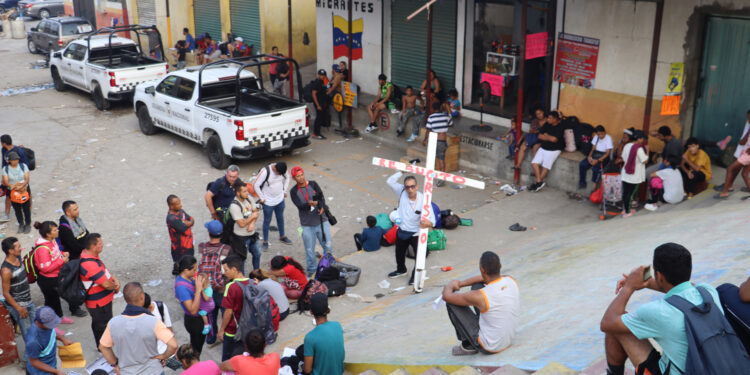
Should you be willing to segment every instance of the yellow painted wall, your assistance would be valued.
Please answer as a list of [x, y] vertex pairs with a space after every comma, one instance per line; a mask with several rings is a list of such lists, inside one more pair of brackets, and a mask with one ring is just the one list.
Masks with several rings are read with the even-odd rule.
[[221, 37], [221, 41], [226, 41], [226, 36], [231, 30], [230, 2], [229, 0], [220, 0], [220, 7], [221, 27], [222, 33]]
[[[613, 142], [618, 142], [624, 129], [631, 127], [642, 129], [643, 119], [645, 108], [645, 98], [636, 96], [601, 90], [591, 90], [576, 86], [564, 85], [560, 93], [560, 99], [559, 110], [567, 116], [576, 115], [581, 122], [589, 123], [594, 126], [601, 124], [613, 138]], [[650, 130], [655, 131], [660, 127], [665, 125], [670, 127], [673, 133], [680, 137], [682, 130], [682, 126], [679, 120], [679, 116], [660, 116], [661, 100], [653, 100], [651, 115]], [[654, 137], [649, 137], [649, 147], [651, 151], [660, 151], [664, 144]]]
[[[292, 12], [293, 26], [292, 31], [293, 57], [301, 66], [316, 62], [316, 13], [315, 0], [292, 0]], [[279, 46], [279, 52], [287, 56], [289, 55], [288, 46], [288, 8], [286, 0], [260, 0], [262, 53], [270, 53], [273, 45]], [[306, 31], [310, 40], [309, 45], [303, 45], [303, 36]]]

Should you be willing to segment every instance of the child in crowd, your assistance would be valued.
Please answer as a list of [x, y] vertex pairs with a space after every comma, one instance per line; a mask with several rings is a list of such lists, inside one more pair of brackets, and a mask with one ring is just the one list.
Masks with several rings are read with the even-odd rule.
[[498, 136], [497, 139], [506, 142], [508, 145], [508, 151], [509, 155], [505, 158], [511, 160], [515, 157], [515, 154], [518, 150], [519, 146], [516, 140], [517, 125], [516, 121], [516, 117], [511, 117], [511, 126], [507, 132], [501, 136]]
[[384, 240], [385, 231], [381, 227], [376, 225], [377, 221], [375, 217], [370, 215], [366, 217], [367, 228], [364, 228], [361, 234], [354, 234], [354, 239], [357, 250], [374, 251], [379, 250]]
[[413, 142], [418, 137], [420, 124], [422, 119], [421, 112], [418, 107], [418, 100], [419, 98], [415, 93], [412, 86], [406, 86], [404, 95], [402, 97], [402, 110], [399, 116], [399, 126], [397, 130], [397, 135], [401, 135], [405, 130], [407, 123], [412, 116], [414, 120], [412, 127], [412, 133], [407, 142]]
[[[213, 298], [213, 290], [210, 285], [201, 292], [202, 296], [200, 302], [198, 314], [201, 316], [204, 323], [202, 334], [207, 336], [210, 332], [212, 324], [211, 320], [212, 318], [211, 312], [215, 309], [215, 303]], [[203, 275], [207, 280], [210, 276], [206, 273], [201, 273], [198, 275]]]
[[699, 192], [699, 184], [711, 179], [712, 174], [710, 158], [706, 152], [700, 149], [700, 141], [696, 138], [692, 137], [686, 141], [687, 150], [683, 155], [680, 168], [684, 184], [688, 199], [690, 199]]
[[449, 109], [450, 109], [449, 113], [451, 117], [460, 117], [461, 102], [458, 98], [458, 92], [456, 88], [449, 89], [449, 96], [450, 98], [448, 102], [449, 104]]

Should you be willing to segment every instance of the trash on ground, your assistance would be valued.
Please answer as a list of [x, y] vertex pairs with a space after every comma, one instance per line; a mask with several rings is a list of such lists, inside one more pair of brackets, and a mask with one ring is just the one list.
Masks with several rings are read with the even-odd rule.
[[466, 209], [463, 209], [462, 208], [461, 213], [465, 213], [469, 210]]
[[439, 310], [441, 306], [441, 305], [445, 305], [445, 303], [443, 299], [442, 300], [442, 295], [439, 295], [433, 302], [433, 307], [435, 310]]
[[400, 291], [406, 288], [405, 286], [401, 286], [403, 287], [394, 288], [393, 291], [395, 292]]
[[152, 286], [150, 287], [155, 287], [161, 284], [162, 282], [162, 280], [160, 279], [156, 279], [148, 281], [147, 285]]
[[450, 186], [454, 189], [463, 189], [467, 186], [463, 185], [452, 185]]
[[499, 189], [505, 192], [508, 196], [517, 194], [518, 192], [517, 190], [510, 185], [508, 184], [506, 184], [502, 186]]
[[384, 289], [388, 289], [390, 287], [390, 283], [386, 280], [383, 280], [377, 284], [380, 288]]
[[514, 231], [526, 231], [527, 228], [523, 226], [522, 227], [519, 223], [515, 223], [509, 227], [509, 230]]
[[94, 138], [90, 139], [89, 139], [85, 142], [88, 144], [94, 143], [99, 141], [97, 140], [99, 139]]
[[443, 266], [445, 267], [441, 267], [441, 269], [443, 272], [447, 272], [452, 270], [454, 269], [450, 266]]
[[132, 208], [136, 206], [136, 204], [131, 202], [132, 203], [127, 204], [126, 207], [127, 208]]

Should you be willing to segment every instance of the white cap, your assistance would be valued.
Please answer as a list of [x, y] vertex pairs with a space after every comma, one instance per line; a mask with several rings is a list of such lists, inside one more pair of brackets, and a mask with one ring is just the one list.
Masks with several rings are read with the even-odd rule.
[[236, 37], [235, 40], [236, 41], [242, 42], [244, 41], [242, 37]]
[[398, 211], [397, 210], [393, 210], [390, 214], [389, 217], [391, 221], [397, 224], [400, 224], [400, 220], [398, 215]]

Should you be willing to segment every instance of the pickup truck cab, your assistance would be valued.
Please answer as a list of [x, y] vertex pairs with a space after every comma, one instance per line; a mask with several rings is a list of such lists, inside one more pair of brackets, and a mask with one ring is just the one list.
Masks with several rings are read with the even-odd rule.
[[[141, 131], [148, 136], [162, 129], [200, 144], [205, 147], [210, 164], [215, 168], [224, 169], [229, 165], [232, 159], [245, 160], [286, 152], [309, 145], [309, 121], [308, 108], [304, 102], [275, 94], [264, 89], [261, 68], [274, 63], [293, 63], [296, 68], [297, 86], [302, 99], [301, 78], [296, 61], [288, 58], [273, 57], [269, 60], [265, 60], [269, 55], [254, 56], [222, 60], [170, 73], [160, 81], [140, 84], [136, 87], [133, 102]], [[257, 67], [258, 76], [245, 68]]]
[[[51, 53], [50, 70], [56, 91], [64, 91], [68, 86], [72, 86], [90, 94], [98, 110], [107, 110], [110, 106], [110, 101], [128, 99], [132, 96], [135, 86], [140, 83], [161, 78], [168, 73], [168, 64], [163, 61], [144, 54], [139, 31], [146, 30], [157, 35], [160, 44], [160, 36], [155, 27], [147, 27], [134, 25], [100, 29], [80, 39], [70, 42], [65, 49]], [[135, 31], [138, 38], [138, 42], [114, 34], [121, 33]], [[109, 35], [97, 35], [102, 33], [109, 33]]]

